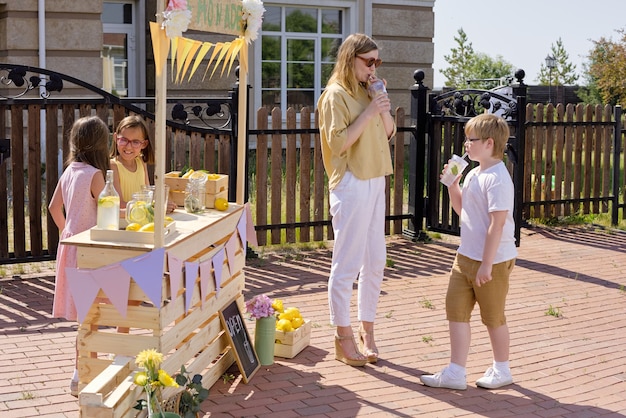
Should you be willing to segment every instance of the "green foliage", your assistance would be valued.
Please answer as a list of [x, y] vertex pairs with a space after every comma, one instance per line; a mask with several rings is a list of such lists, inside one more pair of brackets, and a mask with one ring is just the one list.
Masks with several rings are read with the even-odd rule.
[[181, 395], [179, 406], [179, 412], [182, 418], [195, 418], [197, 413], [201, 411], [200, 407], [203, 401], [207, 399], [210, 392], [202, 386], [202, 377], [199, 373], [190, 378], [190, 374], [186, 370], [183, 364], [179, 373], [175, 377], [176, 383], [180, 386], [185, 388]]
[[588, 69], [589, 77], [593, 83], [593, 87], [597, 90], [597, 94], [591, 97], [600, 98], [600, 103], [607, 103], [613, 105], [622, 104], [626, 104], [626, 85], [624, 81], [626, 78], [626, 30], [616, 31], [621, 34], [621, 40], [615, 41], [603, 37], [597, 41], [593, 41], [594, 47], [590, 52]]
[[[493, 59], [489, 55], [482, 53], [475, 53], [471, 42], [469, 42], [466, 34], [461, 27], [457, 35], [454, 39], [457, 45], [457, 47], [451, 49], [451, 54], [443, 56], [450, 66], [440, 72], [446, 77], [446, 86], [457, 88], [466, 88], [468, 80], [500, 79], [509, 76], [513, 73], [513, 65], [507, 62], [500, 56]], [[472, 88], [490, 89], [498, 86], [499, 81], [483, 81], [476, 83], [472, 83]]]
[[566, 50], [560, 37], [551, 47], [550, 55], [556, 59], [556, 68], [552, 69], [551, 73], [545, 62], [541, 64], [540, 70], [537, 81], [542, 85], [551, 85], [555, 86], [560, 85], [575, 85], [579, 77], [576, 73], [576, 66], [569, 61], [569, 55]]

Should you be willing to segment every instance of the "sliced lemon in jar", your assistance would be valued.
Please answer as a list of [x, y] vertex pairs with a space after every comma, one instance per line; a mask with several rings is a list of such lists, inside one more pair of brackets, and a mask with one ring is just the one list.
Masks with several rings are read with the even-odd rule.
[[229, 205], [228, 201], [226, 199], [222, 198], [217, 198], [214, 203], [215, 210], [216, 209], [220, 211], [225, 211], [228, 209]]
[[203, 171], [194, 171], [189, 177], [189, 179], [200, 180], [206, 180], [208, 177], [208, 173], [207, 173]]
[[116, 203], [119, 203], [119, 197], [113, 196], [107, 196], [100, 198], [98, 201], [98, 206], [105, 208], [109, 208], [113, 207]]
[[131, 208], [131, 210], [129, 214], [129, 220], [133, 223], [137, 223], [142, 224], [146, 223], [146, 222], [148, 215], [147, 211], [145, 206], [141, 205], [136, 205]]

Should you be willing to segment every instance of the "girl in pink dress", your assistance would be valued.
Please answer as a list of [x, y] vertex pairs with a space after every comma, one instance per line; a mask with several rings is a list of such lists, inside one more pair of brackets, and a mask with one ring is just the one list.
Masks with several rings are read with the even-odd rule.
[[[70, 134], [70, 152], [65, 170], [59, 180], [49, 205], [49, 212], [55, 223], [61, 232], [60, 241], [89, 229], [97, 224], [97, 199], [105, 184], [106, 171], [109, 167], [108, 144], [110, 133], [106, 124], [97, 116], [79, 118], [73, 125]], [[76, 247], [59, 244], [56, 259], [56, 275], [53, 308], [53, 317], [77, 320], [77, 312], [69, 290], [65, 271], [66, 267], [77, 267], [77, 254]], [[76, 368], [70, 386], [71, 394], [78, 396], [78, 377]]]

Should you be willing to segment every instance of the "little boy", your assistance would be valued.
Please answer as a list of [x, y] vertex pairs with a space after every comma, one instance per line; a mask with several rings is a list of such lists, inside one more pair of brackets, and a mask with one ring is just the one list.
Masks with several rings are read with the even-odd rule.
[[451, 352], [450, 364], [440, 372], [433, 375], [422, 375], [419, 379], [427, 386], [466, 390], [466, 364], [471, 341], [470, 319], [473, 308], [478, 303], [483, 324], [487, 327], [493, 352], [493, 364], [475, 384], [479, 387], [494, 389], [513, 383], [509, 365], [509, 332], [504, 311], [509, 285], [509, 278], [518, 252], [515, 245], [513, 212], [514, 200], [514, 188], [511, 177], [502, 160], [509, 133], [508, 123], [502, 118], [491, 114], [482, 114], [469, 120], [465, 127], [465, 147], [470, 159], [480, 164], [468, 173], [461, 189], [458, 178], [448, 188], [451, 204], [461, 221], [461, 242], [450, 275], [446, 301], [446, 314], [449, 325]]

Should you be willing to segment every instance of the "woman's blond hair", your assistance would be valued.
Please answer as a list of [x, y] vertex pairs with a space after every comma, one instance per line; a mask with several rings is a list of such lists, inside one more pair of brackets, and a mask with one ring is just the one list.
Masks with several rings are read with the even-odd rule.
[[345, 39], [339, 48], [337, 55], [337, 59], [332, 73], [328, 81], [328, 85], [335, 83], [340, 84], [350, 95], [355, 96], [359, 87], [359, 83], [354, 72], [354, 62], [357, 55], [365, 54], [373, 50], [379, 50], [378, 45], [368, 36], [364, 34], [359, 33], [352, 34]]

